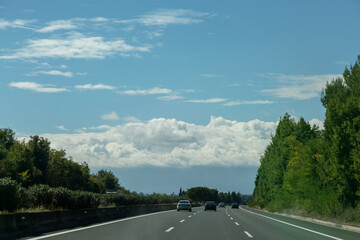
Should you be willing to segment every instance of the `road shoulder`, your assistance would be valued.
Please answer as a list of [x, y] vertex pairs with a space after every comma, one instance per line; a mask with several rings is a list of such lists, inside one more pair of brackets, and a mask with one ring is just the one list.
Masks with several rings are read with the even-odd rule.
[[276, 212], [270, 212], [264, 209], [259, 209], [247, 207], [248, 208], [252, 210], [269, 213], [281, 216], [289, 217], [295, 219], [301, 220], [313, 223], [316, 223], [321, 225], [328, 226], [341, 229], [355, 232], [360, 233], [360, 226], [358, 227], [350, 225], [336, 223], [322, 220], [313, 218], [300, 216], [291, 214], [288, 214]]

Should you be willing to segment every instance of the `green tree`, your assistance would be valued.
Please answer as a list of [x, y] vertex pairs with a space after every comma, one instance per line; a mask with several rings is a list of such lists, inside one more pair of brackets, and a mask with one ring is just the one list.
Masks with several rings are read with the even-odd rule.
[[52, 149], [49, 154], [50, 158], [48, 165], [47, 176], [46, 183], [53, 187], [65, 187], [72, 190], [92, 190], [90, 179], [90, 170], [87, 164], [85, 163], [80, 164], [73, 161], [71, 157], [66, 157], [66, 153], [65, 150], [56, 150]]
[[50, 142], [46, 139], [42, 137], [36, 136], [30, 136], [30, 139], [27, 144], [27, 147], [31, 155], [35, 168], [39, 170], [41, 174], [40, 173], [36, 179], [35, 178], [35, 183], [39, 184], [42, 183], [46, 183], [46, 178], [48, 166], [50, 155]]
[[99, 170], [96, 176], [103, 184], [104, 185], [106, 190], [120, 190], [121, 188], [121, 187], [119, 183], [119, 179], [114, 175], [112, 171], [109, 171], [102, 169], [103, 170]]
[[9, 168], [8, 164], [5, 160], [9, 152], [15, 141], [14, 135], [16, 134], [10, 129], [8, 128], [3, 128], [1, 129], [0, 130], [0, 178], [10, 176]]
[[197, 201], [197, 202], [210, 200], [217, 201], [218, 195], [218, 191], [215, 189], [210, 189], [206, 187], [194, 187], [187, 190], [186, 195], [189, 198], [193, 201]]
[[260, 160], [261, 166], [260, 164], [255, 182], [256, 185], [254, 191], [253, 195], [255, 200], [258, 201], [258, 205], [264, 206], [272, 200], [273, 200], [282, 187], [284, 174], [285, 170], [290, 158], [289, 146], [285, 139], [294, 133], [296, 126], [296, 124], [289, 114], [286, 113], [283, 118], [281, 118], [277, 127], [275, 134], [272, 138], [271, 142], [266, 149], [264, 154]]
[[24, 186], [29, 186], [36, 183], [36, 179], [39, 179], [42, 173], [34, 164], [33, 157], [26, 144], [24, 141], [20, 142], [19, 141], [15, 141], [11, 149], [8, 154], [7, 158], [4, 161], [8, 171], [8, 176], [20, 183]]
[[0, 128], [0, 146], [3, 146], [5, 149], [10, 150], [15, 141], [15, 137], [14, 139], [15, 134], [11, 129], [7, 128]]
[[324, 123], [325, 129], [325, 143], [327, 146], [324, 161], [328, 161], [327, 165], [329, 169], [326, 181], [334, 185], [342, 203], [344, 206], [348, 205], [355, 206], [360, 200], [360, 108], [360, 56], [358, 56], [358, 60], [350, 69], [346, 68], [343, 74], [343, 79], [338, 78], [327, 84], [322, 93], [321, 101], [326, 110], [326, 118]]

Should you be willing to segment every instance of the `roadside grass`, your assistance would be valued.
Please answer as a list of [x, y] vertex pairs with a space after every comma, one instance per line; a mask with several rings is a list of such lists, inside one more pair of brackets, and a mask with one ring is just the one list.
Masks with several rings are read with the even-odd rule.
[[280, 213], [282, 213], [287, 215], [291, 215], [320, 220], [342, 225], [348, 225], [353, 226], [360, 227], [360, 210], [355, 208], [347, 208], [341, 211], [339, 210], [337, 214], [335, 215], [324, 215], [314, 211], [311, 212], [306, 210], [303, 208], [296, 207], [298, 208], [292, 208], [280, 210], [281, 209], [277, 209], [277, 211], [270, 211], [268, 208], [269, 212]]

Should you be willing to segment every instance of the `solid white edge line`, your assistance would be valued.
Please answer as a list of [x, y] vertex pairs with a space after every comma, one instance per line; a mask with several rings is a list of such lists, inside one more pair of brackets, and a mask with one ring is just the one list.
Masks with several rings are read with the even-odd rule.
[[165, 232], [169, 232], [174, 229], [174, 227], [170, 227], [170, 228], [165, 231]]
[[74, 232], [80, 231], [88, 229], [102, 226], [116, 223], [126, 221], [149, 216], [165, 213], [171, 212], [177, 210], [167, 210], [169, 211], [164, 211], [153, 213], [136, 216], [117, 220], [93, 225], [89, 226], [66, 231], [50, 234], [38, 237], [32, 238], [27, 239], [30, 240], [37, 240], [44, 239], [48, 238], [65, 234], [69, 233]]
[[291, 226], [297, 228], [314, 233], [320, 235], [337, 240], [344, 240], [340, 238], [339, 238], [329, 235], [319, 232], [306, 228], [293, 224], [273, 218], [263, 215], [262, 215], [258, 213], [252, 212], [242, 208], [242, 207], [239, 208], [242, 209], [242, 210], [250, 213], [256, 215], [269, 219], [275, 221]]
[[250, 238], [253, 238], [253, 236], [249, 233], [246, 231], [243, 232]]

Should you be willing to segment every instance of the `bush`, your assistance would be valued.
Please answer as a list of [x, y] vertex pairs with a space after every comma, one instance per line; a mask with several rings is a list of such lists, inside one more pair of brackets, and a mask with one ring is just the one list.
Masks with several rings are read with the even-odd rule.
[[20, 198], [19, 204], [19, 208], [27, 209], [31, 208], [35, 208], [39, 206], [40, 205], [36, 204], [36, 200], [35, 195], [28, 190], [28, 189], [21, 187], [20, 186], [19, 193], [19, 200]]
[[15, 181], [11, 180], [8, 178], [4, 178], [0, 179], [0, 197], [1, 195], [0, 202], [0, 211], [6, 210], [10, 211], [14, 211], [18, 208], [20, 204], [19, 203], [20, 198], [19, 193], [20, 185]]
[[74, 209], [76, 205], [74, 201], [75, 199], [74, 194], [72, 194], [72, 191], [66, 188], [60, 187], [57, 188], [54, 188], [54, 189], [53, 208], [58, 209]]
[[100, 195], [89, 192], [79, 191], [73, 191], [72, 193], [73, 197], [73, 201], [74, 203], [73, 208], [77, 209], [88, 208], [96, 208], [100, 205], [101, 201], [101, 199]]
[[95, 208], [101, 206], [121, 206], [126, 205], [149, 204], [174, 203], [178, 201], [179, 197], [175, 196], [171, 196], [164, 194], [156, 194], [156, 193], [148, 195], [133, 193], [100, 194], [91, 192], [79, 191], [73, 191], [63, 187], [53, 188], [47, 185], [33, 185], [27, 189], [22, 187], [14, 181], [6, 178], [0, 179], [0, 210], [14, 211], [20, 208], [28, 209], [31, 208], [36, 208], [56, 210], [63, 209], [72, 209]]
[[32, 207], [38, 207], [42, 206], [46, 208], [52, 208], [53, 204], [54, 194], [54, 188], [49, 187], [48, 185], [44, 185], [40, 184], [41, 185], [34, 185], [28, 188], [27, 193], [24, 193], [24, 197], [29, 199], [32, 203]]

